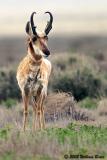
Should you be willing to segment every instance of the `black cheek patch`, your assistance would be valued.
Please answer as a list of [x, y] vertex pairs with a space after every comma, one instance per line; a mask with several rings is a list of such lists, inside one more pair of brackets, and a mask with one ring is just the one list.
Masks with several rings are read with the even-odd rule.
[[34, 43], [37, 39], [37, 37], [33, 37], [32, 40]]

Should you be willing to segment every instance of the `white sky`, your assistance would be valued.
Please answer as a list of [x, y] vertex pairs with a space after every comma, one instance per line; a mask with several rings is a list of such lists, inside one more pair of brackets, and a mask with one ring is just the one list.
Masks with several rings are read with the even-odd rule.
[[[55, 27], [54, 31], [58, 32], [62, 30], [63, 32], [63, 29], [61, 29], [61, 26], [66, 25], [64, 26], [68, 27], [68, 31], [73, 30], [78, 26], [77, 30], [80, 30], [87, 27], [91, 23], [93, 27], [97, 27], [96, 30], [98, 30], [104, 27], [106, 30], [107, 24], [107, 0], [4, 0], [0, 0], [0, 35], [19, 34], [24, 34], [24, 29], [26, 22], [29, 18], [30, 14], [34, 11], [38, 12], [39, 14], [37, 19], [45, 20], [46, 22], [47, 18], [43, 14], [43, 13], [48, 10], [52, 12], [54, 16], [54, 21]], [[93, 16], [96, 20], [89, 21], [91, 20], [89, 19], [93, 19]], [[41, 21], [40, 24], [42, 23]]]

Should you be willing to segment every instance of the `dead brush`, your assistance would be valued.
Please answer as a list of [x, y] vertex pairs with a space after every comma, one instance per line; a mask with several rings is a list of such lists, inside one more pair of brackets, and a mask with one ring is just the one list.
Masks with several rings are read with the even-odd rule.
[[[74, 99], [74, 97], [70, 94], [62, 92], [63, 93], [58, 92], [60, 93], [52, 93], [48, 95], [46, 100], [45, 103], [46, 106], [44, 107], [45, 109], [45, 118], [47, 125], [51, 122], [51, 123], [55, 122], [60, 123], [64, 125], [65, 122], [65, 125], [70, 122], [74, 120], [79, 121], [87, 121], [94, 120], [94, 116], [91, 111], [90, 111], [87, 109], [80, 108]], [[19, 103], [15, 108], [14, 106], [10, 109], [6, 109], [5, 106], [1, 106], [0, 109], [0, 128], [2, 128], [6, 126], [12, 126], [15, 128], [20, 130], [21, 128], [22, 118], [23, 114], [22, 110], [23, 110], [21, 107], [21, 103]], [[30, 105], [29, 110], [29, 118], [32, 117], [32, 108]]]
[[107, 99], [104, 99], [100, 100], [98, 107], [98, 110], [97, 111], [99, 116], [107, 116]]
[[88, 111], [87, 109], [83, 109], [79, 107], [74, 99], [74, 97], [70, 94], [62, 92], [64, 93], [62, 93], [58, 92], [60, 93], [53, 93], [48, 96], [48, 100], [46, 102], [46, 106], [48, 106], [44, 109], [46, 110], [45, 113], [46, 113], [45, 115], [46, 121], [54, 121], [63, 119], [67, 118], [73, 120], [82, 120], [87, 121], [92, 119], [92, 117]]

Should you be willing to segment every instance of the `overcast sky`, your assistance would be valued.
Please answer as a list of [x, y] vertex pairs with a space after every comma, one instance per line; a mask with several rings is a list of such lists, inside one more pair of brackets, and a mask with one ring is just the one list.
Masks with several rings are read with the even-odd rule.
[[52, 12], [54, 16], [54, 22], [55, 26], [54, 31], [55, 32], [63, 31], [63, 27], [64, 25], [69, 29], [66, 31], [75, 30], [78, 25], [80, 27], [76, 30], [80, 30], [87, 27], [91, 23], [98, 31], [104, 26], [103, 30], [105, 29], [106, 31], [107, 23], [107, 0], [53, 0], [55, 1], [49, 0], [4, 0], [0, 0], [0, 35], [19, 34], [19, 35], [24, 33], [24, 29], [26, 22], [28, 19], [32, 11], [35, 11], [39, 13], [38, 17], [37, 15], [37, 20], [41, 19], [41, 21], [45, 19], [46, 22], [47, 18], [43, 14], [43, 13], [48, 10]]
[[33, 11], [31, 10], [43, 11], [48, 9], [54, 12], [66, 11], [75, 12], [80, 12], [80, 11], [84, 12], [88, 12], [92, 11], [96, 12], [107, 12], [107, 1], [105, 0], [53, 0], [55, 1], [49, 0], [8, 0], [4, 1], [2, 0], [0, 3], [0, 12], [4, 13], [6, 10], [6, 13], [10, 13], [10, 14], [14, 12], [20, 13], [20, 10], [24, 15], [24, 12]]

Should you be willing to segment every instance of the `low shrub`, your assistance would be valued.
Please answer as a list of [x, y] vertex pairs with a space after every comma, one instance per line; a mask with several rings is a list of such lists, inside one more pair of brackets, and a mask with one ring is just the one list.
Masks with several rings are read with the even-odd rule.
[[94, 53], [93, 55], [96, 60], [100, 61], [104, 61], [105, 57], [103, 53], [101, 52], [96, 52], [98, 53]]
[[17, 84], [16, 78], [16, 74], [15, 71], [9, 71], [5, 70], [7, 71], [0, 71], [0, 102], [9, 98], [14, 98], [19, 99], [20, 97], [20, 93], [19, 88]]
[[2, 105], [8, 107], [6, 108], [10, 108], [16, 105], [16, 103], [17, 103], [15, 99], [7, 98], [9, 99], [7, 99], [4, 101], [2, 101]]
[[98, 78], [89, 70], [85, 68], [85, 69], [81, 71], [79, 70], [78, 70], [73, 74], [71, 75], [73, 76], [67, 75], [63, 75], [55, 79], [53, 84], [52, 85], [53, 90], [57, 91], [58, 90], [65, 92], [71, 92], [77, 101], [80, 100], [81, 100], [87, 97], [93, 97], [95, 98], [100, 96], [102, 88], [102, 81]]
[[72, 65], [73, 64], [77, 62], [77, 61], [76, 57], [70, 57], [68, 61], [70, 65], [71, 64]]
[[96, 109], [98, 104], [98, 103], [96, 99], [93, 99], [88, 97], [86, 98], [80, 102], [79, 103], [80, 107], [90, 109]]

